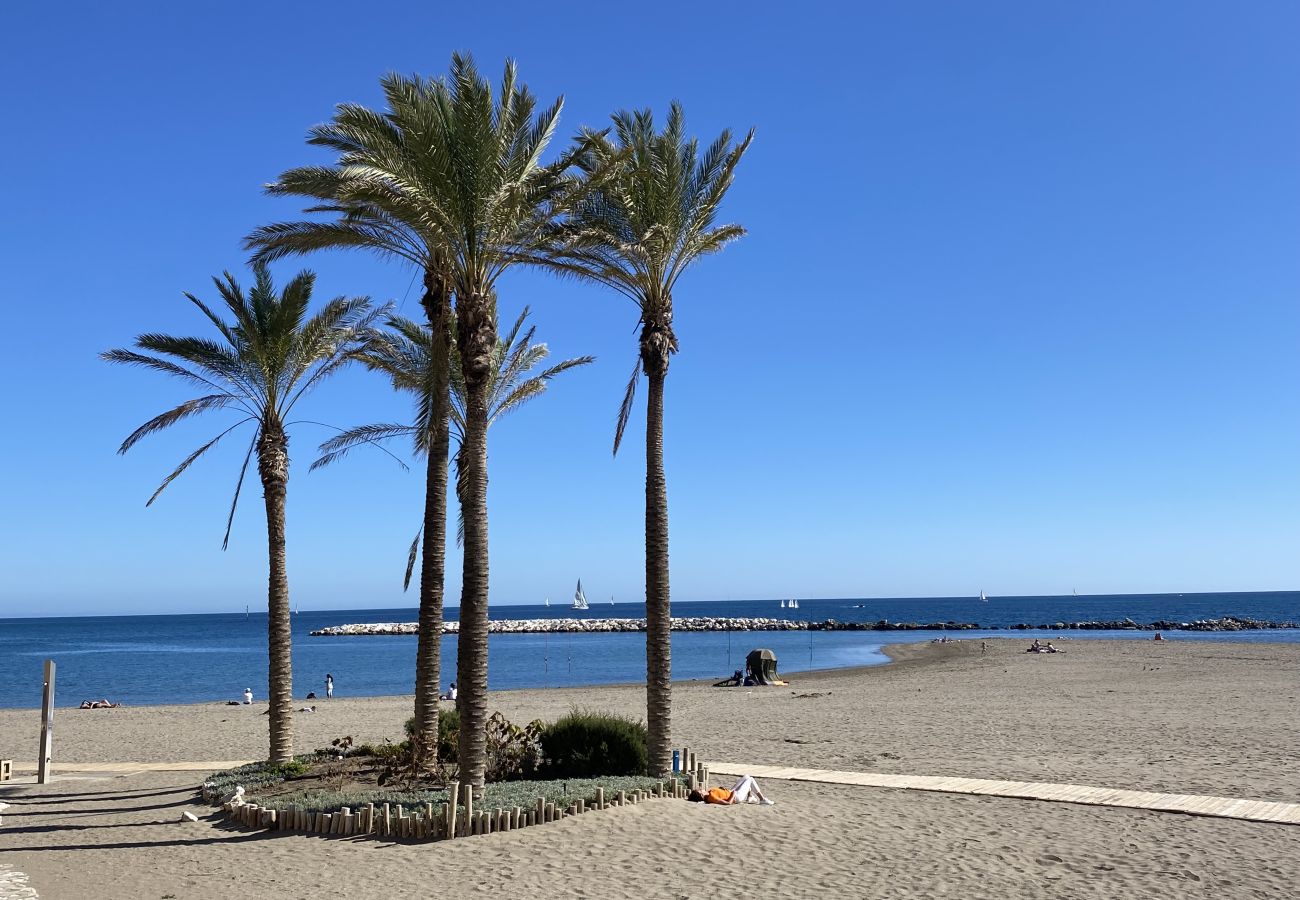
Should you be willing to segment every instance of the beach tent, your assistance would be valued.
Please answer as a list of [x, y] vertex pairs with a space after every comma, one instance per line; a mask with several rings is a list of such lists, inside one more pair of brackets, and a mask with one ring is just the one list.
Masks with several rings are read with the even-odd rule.
[[782, 685], [786, 683], [781, 681], [777, 673], [777, 661], [774, 652], [769, 649], [755, 649], [748, 654], [746, 660], [746, 671], [755, 683], [762, 685]]

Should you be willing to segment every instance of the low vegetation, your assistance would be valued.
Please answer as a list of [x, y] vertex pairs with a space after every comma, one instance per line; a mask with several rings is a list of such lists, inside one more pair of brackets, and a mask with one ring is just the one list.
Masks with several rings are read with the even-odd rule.
[[[646, 728], [640, 722], [605, 713], [575, 710], [552, 724], [537, 720], [523, 727], [512, 724], [498, 712], [489, 718], [486, 730], [489, 780], [481, 804], [486, 807], [532, 807], [540, 796], [563, 807], [576, 800], [594, 801], [598, 787], [608, 796], [653, 787], [659, 779], [644, 776], [646, 761]], [[421, 766], [412, 750], [416, 720], [408, 720], [406, 741], [356, 745], [350, 736], [334, 740], [330, 747], [280, 763], [255, 763], [212, 775], [204, 782], [204, 797], [216, 804], [242, 785], [247, 799], [267, 808], [282, 809], [294, 805], [304, 809], [324, 811], [382, 803], [414, 809], [430, 802], [440, 804], [448, 800], [447, 786], [457, 780], [456, 749], [459, 742], [459, 719], [453, 711], [439, 716], [439, 763], [436, 767]]]

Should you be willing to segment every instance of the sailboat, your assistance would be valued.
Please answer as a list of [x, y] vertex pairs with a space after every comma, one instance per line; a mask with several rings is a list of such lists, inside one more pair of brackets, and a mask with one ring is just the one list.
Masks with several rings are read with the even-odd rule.
[[577, 586], [574, 597], [572, 608], [576, 610], [588, 610], [589, 606], [582, 589], [581, 580], [578, 578]]
[[615, 605], [615, 603], [613, 595], [611, 595], [610, 600], [610, 605]]
[[780, 602], [780, 608], [785, 609], [787, 605], [785, 600], [783, 598]]
[[545, 606], [549, 608], [549, 597], [546, 597], [544, 604]]
[[790, 599], [787, 605], [787, 608], [792, 608], [796, 609], [799, 608], [799, 603], [797, 599]]
[[984, 590], [981, 590], [979, 598], [981, 602], [987, 602], [987, 597]]

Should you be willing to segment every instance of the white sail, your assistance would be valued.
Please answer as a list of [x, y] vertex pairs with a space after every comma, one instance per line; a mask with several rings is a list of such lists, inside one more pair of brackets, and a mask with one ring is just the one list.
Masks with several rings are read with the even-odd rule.
[[780, 608], [785, 609], [787, 604], [785, 600], [783, 598], [780, 602]]
[[549, 608], [549, 597], [546, 597], [544, 605]]
[[987, 602], [987, 598], [984, 590], [981, 590], [980, 596], [980, 600], [986, 602]]
[[791, 599], [788, 604], [788, 608], [799, 608], [799, 603], [797, 599]]
[[572, 606], [573, 609], [584, 610], [589, 608], [588, 602], [582, 590], [581, 580], [578, 579], [577, 585]]

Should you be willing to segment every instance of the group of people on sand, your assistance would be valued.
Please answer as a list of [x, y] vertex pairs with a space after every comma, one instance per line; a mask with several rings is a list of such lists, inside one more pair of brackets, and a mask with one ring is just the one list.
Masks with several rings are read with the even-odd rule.
[[106, 699], [100, 699], [98, 700], [83, 700], [78, 708], [83, 709], [117, 708], [121, 706], [121, 703], [113, 703]]
[[1049, 641], [1044, 644], [1035, 638], [1032, 644], [1025, 652], [1036, 653], [1057, 653], [1066, 652], [1056, 647]]

